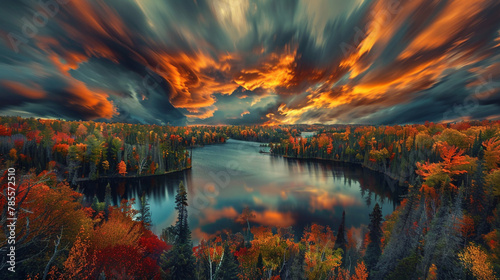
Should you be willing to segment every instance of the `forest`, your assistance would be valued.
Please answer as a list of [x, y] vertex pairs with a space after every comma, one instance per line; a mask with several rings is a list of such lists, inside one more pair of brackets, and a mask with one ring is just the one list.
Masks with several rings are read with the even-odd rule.
[[[342, 125], [216, 126], [194, 126], [182, 127], [52, 120], [12, 117], [0, 117], [0, 161], [2, 195], [0, 199], [2, 230], [0, 234], [0, 279], [13, 276], [7, 270], [8, 237], [12, 234], [7, 226], [9, 203], [7, 197], [10, 168], [16, 168], [15, 208], [17, 221], [15, 232], [16, 260], [16, 275], [18, 279], [323, 279], [496, 279], [500, 274], [500, 121], [475, 121], [446, 124], [433, 123], [387, 126]], [[268, 227], [249, 222], [255, 213], [248, 207], [237, 216], [242, 229], [237, 233], [221, 228], [218, 233], [195, 244], [188, 223], [190, 194], [181, 182], [175, 196], [176, 223], [165, 228], [158, 237], [151, 230], [151, 212], [147, 197], [137, 200], [122, 200], [120, 205], [112, 205], [108, 185], [104, 201], [94, 200], [91, 205], [85, 204], [76, 184], [82, 180], [160, 175], [189, 168], [196, 158], [191, 158], [190, 150], [204, 145], [223, 144], [228, 138], [269, 143], [270, 156], [352, 163], [377, 171], [399, 182], [397, 187], [404, 190], [401, 203], [393, 213], [384, 217], [378, 204], [373, 205], [369, 224], [360, 242], [344, 224], [349, 215], [344, 213], [339, 224], [312, 224], [299, 233], [290, 228]], [[302, 132], [315, 132], [311, 136], [303, 137]]]

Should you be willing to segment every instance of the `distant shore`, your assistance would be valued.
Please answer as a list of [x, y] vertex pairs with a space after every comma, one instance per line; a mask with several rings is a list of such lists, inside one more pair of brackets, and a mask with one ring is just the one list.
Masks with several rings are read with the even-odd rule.
[[92, 179], [87, 177], [83, 178], [79, 178], [75, 181], [77, 182], [87, 182], [96, 181], [104, 179], [108, 180], [121, 179], [134, 179], [141, 178], [154, 177], [161, 176], [178, 173], [192, 168], [192, 166], [191, 166], [180, 169], [172, 170], [159, 174], [151, 174], [141, 175], [123, 176], [119, 175], [115, 176], [100, 176], [96, 179]]

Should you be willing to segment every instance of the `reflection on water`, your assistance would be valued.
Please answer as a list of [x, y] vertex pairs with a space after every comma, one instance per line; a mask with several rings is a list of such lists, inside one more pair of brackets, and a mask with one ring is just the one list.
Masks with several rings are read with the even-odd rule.
[[[187, 186], [190, 204], [189, 211], [190, 226], [195, 240], [222, 229], [242, 231], [242, 225], [235, 221], [244, 208], [248, 206], [255, 211], [255, 217], [251, 220], [254, 225], [283, 226], [293, 226], [299, 236], [305, 226], [314, 223], [328, 225], [334, 229], [338, 227], [343, 209], [346, 211], [346, 227], [358, 227], [369, 222], [369, 214], [376, 202], [381, 205], [384, 215], [390, 214], [396, 206], [398, 194], [394, 192], [395, 184], [380, 174], [354, 165], [319, 161], [292, 160], [259, 153], [259, 143], [228, 140], [227, 144], [208, 146], [193, 150], [193, 169], [166, 176], [157, 176], [138, 179], [119, 179], [110, 181], [115, 205], [122, 199], [138, 198], [144, 191], [148, 196], [152, 213], [153, 231], [160, 234], [161, 229], [175, 222], [174, 198], [178, 184], [182, 180]], [[88, 202], [95, 194], [102, 201], [107, 180], [82, 184]]]

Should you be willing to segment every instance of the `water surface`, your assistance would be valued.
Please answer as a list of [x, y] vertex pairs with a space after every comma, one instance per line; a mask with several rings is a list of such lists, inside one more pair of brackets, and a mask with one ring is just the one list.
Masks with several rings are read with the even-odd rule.
[[[391, 214], [397, 203], [397, 194], [393, 192], [396, 185], [384, 176], [356, 165], [321, 161], [293, 160], [261, 153], [260, 143], [228, 140], [226, 144], [214, 145], [193, 149], [193, 169], [165, 176], [156, 176], [138, 179], [121, 179], [111, 181], [114, 204], [121, 199], [138, 198], [144, 191], [148, 196], [152, 214], [153, 232], [160, 233], [161, 229], [175, 223], [176, 215], [174, 200], [177, 186], [181, 181], [187, 186], [189, 199], [189, 223], [195, 240], [223, 229], [230, 229], [234, 232], [242, 231], [243, 225], [236, 220], [246, 206], [255, 212], [251, 225], [259, 225], [293, 227], [299, 237], [304, 227], [313, 223], [327, 225], [336, 230], [339, 224], [342, 213], [345, 209], [347, 228], [358, 228], [369, 223], [369, 214], [376, 202], [380, 204], [384, 215]], [[95, 194], [102, 200], [104, 196], [105, 181], [85, 183], [85, 193], [89, 199]]]

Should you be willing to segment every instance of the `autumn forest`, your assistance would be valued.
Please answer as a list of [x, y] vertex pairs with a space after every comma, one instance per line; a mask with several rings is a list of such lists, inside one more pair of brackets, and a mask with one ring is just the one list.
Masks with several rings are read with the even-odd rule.
[[[2, 173], [2, 216], [1, 249], [3, 257], [0, 273], [3, 280], [10, 274], [5, 256], [9, 249], [8, 206], [7, 195], [11, 169], [15, 167], [15, 209], [18, 218], [15, 230], [16, 262], [15, 273], [19, 279], [459, 279], [495, 279], [500, 271], [500, 122], [475, 121], [446, 124], [427, 123], [420, 125], [387, 126], [335, 125], [224, 126], [193, 126], [183, 127], [52, 120], [12, 117], [0, 117], [0, 149]], [[236, 232], [222, 228], [216, 233], [196, 242], [192, 240], [189, 224], [190, 194], [182, 182], [178, 185], [175, 196], [175, 209], [163, 209], [176, 215], [175, 222], [156, 235], [151, 229], [151, 212], [146, 196], [112, 204], [108, 185], [99, 185], [107, 193], [103, 201], [95, 198], [92, 203], [85, 202], [78, 183], [100, 179], [164, 176], [192, 168], [192, 151], [210, 145], [225, 145], [228, 139], [259, 142], [269, 157], [284, 157], [293, 160], [311, 160], [332, 161], [358, 165], [375, 171], [395, 182], [400, 194], [400, 203], [391, 215], [383, 216], [379, 204], [372, 205], [369, 221], [359, 241], [345, 224], [350, 212], [344, 212], [339, 224], [310, 224], [301, 232], [296, 232], [290, 227], [274, 227], [250, 222], [256, 213], [248, 207], [238, 214], [242, 229]], [[301, 134], [311, 131], [315, 132], [306, 138]]]

